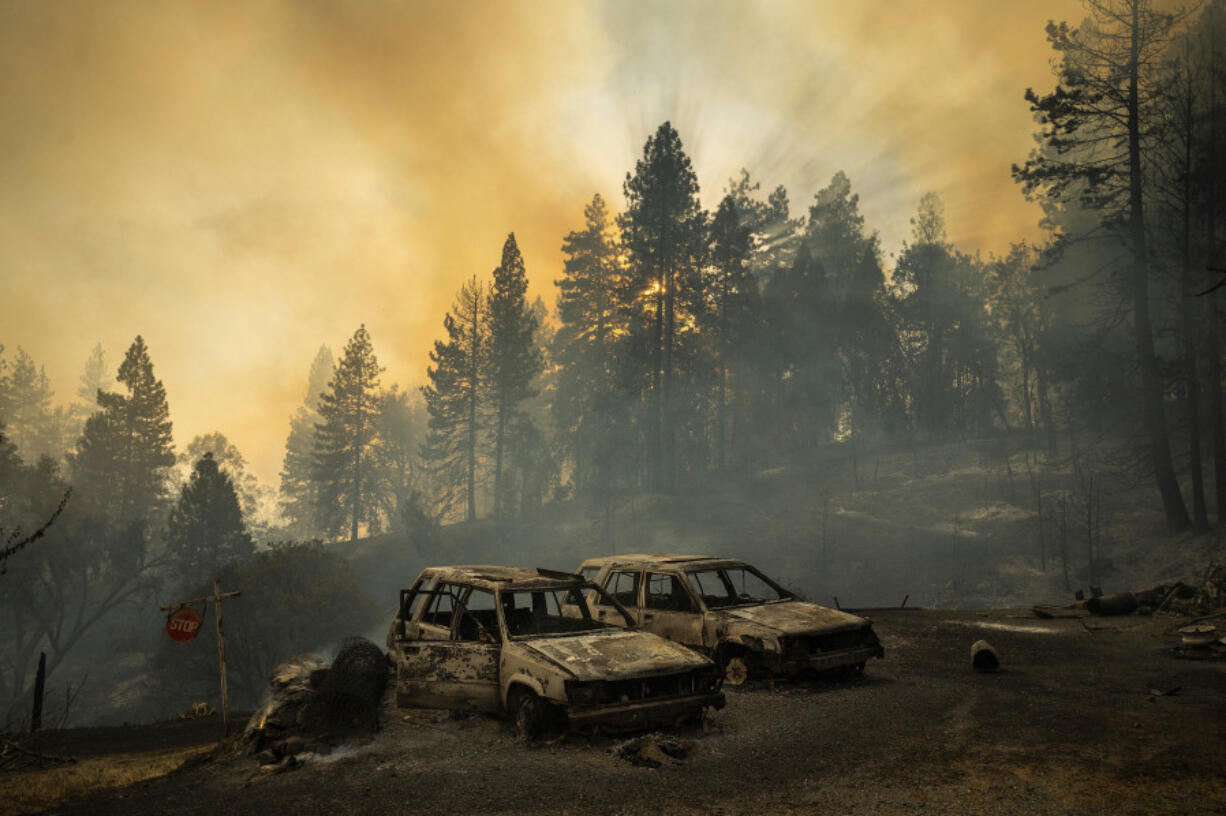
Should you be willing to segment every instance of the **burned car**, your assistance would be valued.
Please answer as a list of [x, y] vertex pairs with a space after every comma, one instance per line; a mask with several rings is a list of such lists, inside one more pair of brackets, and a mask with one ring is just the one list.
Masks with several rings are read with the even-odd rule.
[[750, 565], [737, 559], [699, 556], [638, 554], [593, 558], [583, 562], [579, 571], [605, 591], [588, 597], [596, 620], [619, 623], [622, 612], [605, 597], [631, 609], [640, 628], [711, 655], [723, 669], [726, 683], [737, 685], [751, 675], [796, 675], [826, 671], [861, 672], [870, 657], [883, 657], [884, 651], [868, 620], [848, 613], [801, 600]]
[[[707, 707], [723, 707], [720, 670], [710, 659], [679, 644], [637, 629], [632, 614], [594, 585], [571, 573], [487, 565], [426, 568], [402, 597], [388, 635], [388, 655], [395, 668], [397, 706], [496, 712], [511, 714], [520, 732], [531, 739], [551, 720], [567, 728], [602, 727], [613, 731], [699, 720]], [[605, 613], [603, 621], [592, 617], [583, 596], [593, 592]]]

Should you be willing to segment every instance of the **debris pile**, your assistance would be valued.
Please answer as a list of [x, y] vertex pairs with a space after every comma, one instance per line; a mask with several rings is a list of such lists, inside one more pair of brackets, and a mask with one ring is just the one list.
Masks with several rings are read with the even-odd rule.
[[617, 745], [611, 749], [614, 754], [636, 766], [651, 768], [679, 765], [688, 756], [689, 748], [683, 741], [657, 733], [653, 733], [631, 739]]
[[248, 751], [261, 759], [261, 773], [276, 773], [296, 767], [313, 753], [328, 753], [331, 746], [351, 737], [365, 735], [378, 730], [378, 708], [387, 682], [387, 666], [382, 650], [364, 638], [350, 638], [345, 641], [331, 666], [315, 654], [298, 655], [276, 668], [270, 677], [270, 698], [250, 719], [241, 738]]
[[331, 667], [322, 678], [316, 693], [303, 710], [303, 724], [311, 732], [326, 737], [343, 737], [356, 734], [369, 734], [378, 730], [379, 705], [387, 685], [388, 665], [384, 652], [372, 642], [362, 637], [351, 637], [344, 642]]
[[1079, 610], [1093, 615], [1108, 616], [1138, 614], [1145, 615], [1157, 612], [1168, 612], [1189, 616], [1207, 616], [1226, 611], [1226, 566], [1210, 563], [1199, 585], [1180, 582], [1165, 583], [1146, 589], [1109, 595], [1105, 595], [1096, 587], [1092, 588], [1091, 597], [1087, 599], [1079, 589], [1075, 603], [1063, 607], [1036, 605], [1033, 609], [1035, 615], [1042, 618], [1065, 617], [1059, 610]]

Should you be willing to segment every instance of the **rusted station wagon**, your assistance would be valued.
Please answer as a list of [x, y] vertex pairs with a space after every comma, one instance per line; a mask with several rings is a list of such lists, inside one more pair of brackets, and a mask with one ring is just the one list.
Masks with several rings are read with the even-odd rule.
[[[511, 713], [522, 734], [534, 738], [549, 720], [561, 720], [568, 729], [595, 726], [624, 730], [698, 720], [707, 706], [723, 707], [720, 670], [709, 658], [653, 634], [636, 630], [632, 613], [576, 574], [488, 565], [426, 568], [402, 597], [388, 635], [388, 653], [396, 669], [396, 699], [399, 706]], [[585, 592], [595, 592], [604, 619], [593, 618], [582, 598]]]
[[641, 628], [710, 654], [723, 668], [726, 682], [737, 685], [753, 674], [788, 675], [835, 670], [860, 672], [870, 657], [883, 657], [884, 651], [868, 619], [801, 600], [753, 567], [737, 559], [700, 556], [630, 554], [584, 560], [579, 572], [606, 591], [590, 598], [596, 620], [620, 622], [620, 610], [604, 598], [615, 600], [633, 611]]

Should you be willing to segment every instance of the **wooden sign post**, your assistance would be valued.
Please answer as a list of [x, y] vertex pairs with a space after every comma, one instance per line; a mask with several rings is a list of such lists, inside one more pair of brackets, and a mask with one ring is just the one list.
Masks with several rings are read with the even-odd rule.
[[224, 732], [227, 738], [230, 734], [224, 640], [221, 600], [237, 597], [242, 593], [237, 591], [225, 593], [221, 592], [219, 578], [214, 578], [214, 591], [213, 595], [161, 607], [161, 611], [172, 613], [184, 608], [197, 605], [206, 605], [211, 602], [214, 604], [218, 646], [218, 653], [220, 677], [220, 685]]

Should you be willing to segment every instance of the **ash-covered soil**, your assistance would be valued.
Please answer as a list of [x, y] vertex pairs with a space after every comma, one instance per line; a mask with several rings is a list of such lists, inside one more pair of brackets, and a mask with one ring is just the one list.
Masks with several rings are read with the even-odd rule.
[[[262, 776], [253, 757], [237, 756], [207, 762], [164, 777], [63, 804], [56, 812], [68, 814], [317, 814], [414, 812], [435, 813], [804, 813], [1181, 814], [1226, 812], [1226, 662], [1177, 660], [1167, 652], [1178, 640], [1168, 633], [1185, 621], [1174, 616], [1039, 620], [1026, 611], [956, 612], [931, 610], [871, 612], [886, 648], [886, 659], [871, 661], [865, 677], [853, 682], [727, 688], [728, 704], [701, 728], [671, 733], [688, 752], [652, 768], [630, 764], [618, 751], [625, 738], [571, 736], [553, 744], [524, 745], [503, 722], [485, 717], [454, 718], [444, 712], [398, 711], [386, 697], [383, 731], [365, 744], [347, 746], [286, 773]], [[979, 675], [970, 669], [970, 644], [984, 637], [1001, 653], [1002, 672]]]

